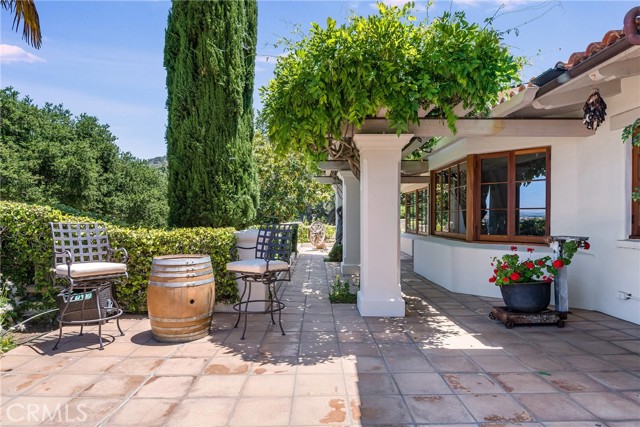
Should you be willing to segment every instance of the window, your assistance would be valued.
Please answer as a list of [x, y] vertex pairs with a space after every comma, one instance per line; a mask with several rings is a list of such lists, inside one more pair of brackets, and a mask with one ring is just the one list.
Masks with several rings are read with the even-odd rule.
[[411, 192], [409, 193], [405, 193], [406, 208], [405, 213], [405, 231], [409, 233], [415, 233], [417, 229], [416, 226], [417, 219], [416, 212], [416, 192]]
[[[640, 192], [640, 147], [636, 146], [633, 146], [632, 151], [632, 190], [636, 192]], [[632, 210], [631, 233], [630, 237], [640, 239], [640, 200], [632, 201]]]
[[428, 186], [416, 191], [407, 192], [403, 194], [405, 206], [405, 232], [409, 233], [428, 234], [429, 230], [429, 224], [428, 220], [429, 216], [429, 191]]
[[434, 222], [433, 226], [435, 234], [446, 234], [459, 235], [455, 237], [462, 237], [466, 234], [467, 210], [466, 202], [467, 198], [467, 162], [465, 161], [451, 166], [435, 173], [434, 186]]
[[536, 149], [484, 155], [478, 155], [479, 215], [478, 239], [483, 240], [514, 241], [541, 241], [544, 236], [548, 234], [549, 216], [549, 180], [547, 179], [549, 167], [549, 149]]

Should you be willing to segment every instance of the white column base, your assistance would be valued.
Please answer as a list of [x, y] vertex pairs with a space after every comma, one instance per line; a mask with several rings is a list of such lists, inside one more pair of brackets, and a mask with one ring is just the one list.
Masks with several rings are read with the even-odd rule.
[[343, 275], [347, 275], [360, 274], [360, 265], [358, 264], [350, 264], [342, 262], [341, 265], [341, 272]]
[[397, 298], [382, 300], [367, 300], [362, 291], [359, 291], [357, 295], [357, 307], [361, 316], [370, 317], [405, 317], [405, 302], [401, 295]]

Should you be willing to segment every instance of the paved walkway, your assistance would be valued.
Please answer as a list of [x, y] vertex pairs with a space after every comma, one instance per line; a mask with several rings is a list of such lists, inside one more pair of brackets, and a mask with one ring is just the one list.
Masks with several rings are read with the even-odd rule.
[[224, 426], [419, 425], [461, 427], [483, 426], [574, 427], [640, 427], [640, 326], [594, 312], [574, 309], [564, 329], [548, 326], [506, 328], [486, 315], [497, 300], [451, 293], [411, 273], [410, 260], [403, 261], [403, 289], [408, 306], [406, 318], [361, 318], [353, 305], [331, 305], [327, 298], [333, 270], [325, 268], [322, 255], [304, 254], [298, 259], [292, 283], [284, 289], [286, 337], [275, 327], [270, 327], [265, 314], [251, 314], [246, 341], [242, 342], [232, 314], [215, 313], [211, 336], [191, 343], [165, 345], [152, 339], [148, 319], [132, 317], [120, 321], [127, 335], [121, 338], [109, 324], [112, 337], [103, 351], [98, 351], [94, 333], [80, 337], [69, 327], [58, 351], [51, 351], [57, 334], [50, 334], [31, 346], [21, 346], [0, 359], [2, 401], [0, 425], [121, 426]]

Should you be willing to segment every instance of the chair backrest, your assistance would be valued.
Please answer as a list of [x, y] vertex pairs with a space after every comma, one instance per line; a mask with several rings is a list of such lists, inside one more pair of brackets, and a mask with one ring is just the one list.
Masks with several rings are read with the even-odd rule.
[[108, 252], [110, 248], [106, 225], [103, 223], [54, 223], [50, 223], [52, 232], [54, 251], [54, 266], [66, 263], [65, 257], [58, 254], [59, 252], [69, 251], [73, 258], [73, 263], [93, 262], [108, 261]]
[[260, 258], [268, 260], [281, 260], [286, 262], [290, 262], [290, 257], [292, 250], [292, 245], [295, 228], [293, 224], [268, 224], [260, 227], [257, 240], [256, 249], [256, 258]]

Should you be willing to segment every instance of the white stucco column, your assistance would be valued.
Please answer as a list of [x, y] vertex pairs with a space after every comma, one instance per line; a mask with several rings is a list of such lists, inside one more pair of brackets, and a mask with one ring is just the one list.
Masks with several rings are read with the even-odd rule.
[[332, 186], [334, 190], [334, 194], [335, 218], [335, 223], [337, 226], [338, 222], [338, 216], [337, 209], [343, 205], [343, 200], [341, 188], [338, 188], [339, 184], [333, 184]]
[[342, 214], [343, 230], [343, 240], [342, 244], [343, 256], [343, 260], [341, 264], [341, 273], [347, 275], [360, 273], [360, 183], [351, 171], [338, 171], [338, 177], [342, 180], [343, 208]]
[[407, 144], [413, 135], [405, 134], [398, 136], [394, 134], [362, 134], [354, 136], [354, 141], [360, 152], [361, 249], [360, 266], [360, 289], [357, 300], [357, 306], [361, 316], [386, 316], [405, 317], [405, 303], [401, 295], [400, 282], [400, 241], [399, 218], [400, 183], [400, 165], [402, 148]]

